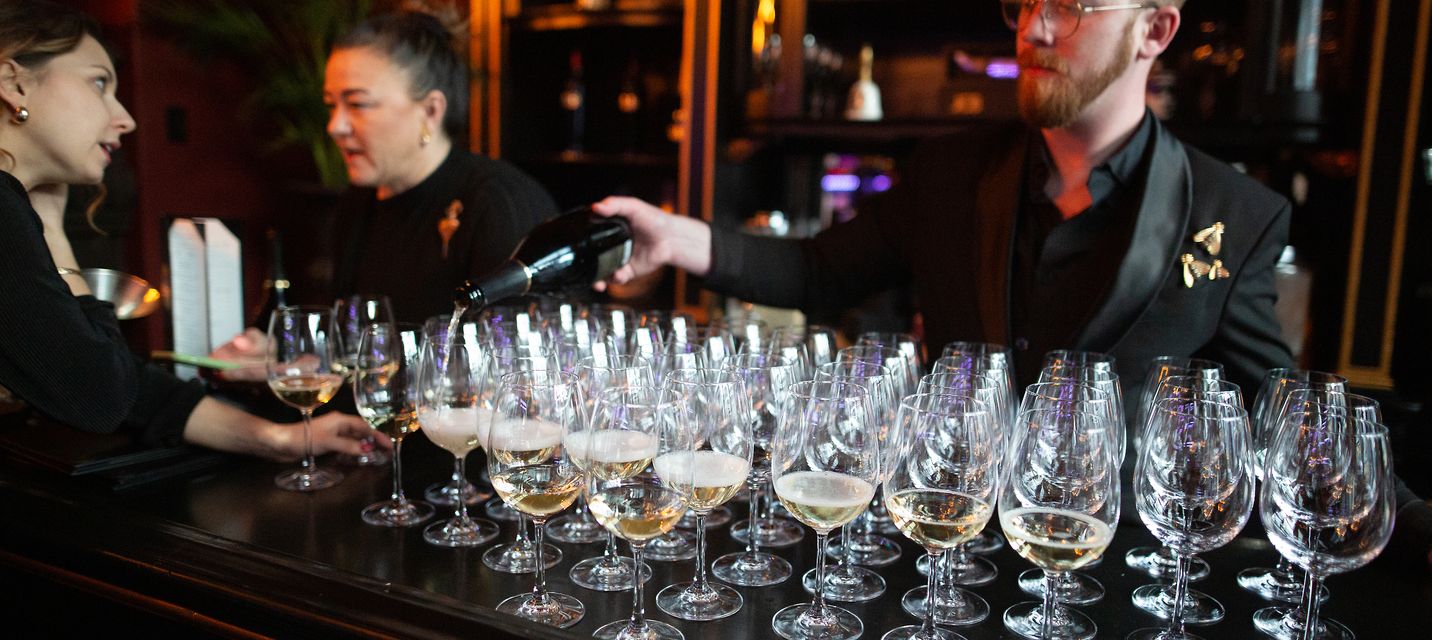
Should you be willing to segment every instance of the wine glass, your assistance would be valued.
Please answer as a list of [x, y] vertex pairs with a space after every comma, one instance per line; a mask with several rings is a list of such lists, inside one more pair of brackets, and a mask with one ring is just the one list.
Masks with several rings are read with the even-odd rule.
[[500, 381], [492, 424], [487, 436], [488, 470], [495, 490], [505, 502], [531, 519], [534, 526], [536, 580], [532, 593], [515, 595], [499, 603], [497, 610], [533, 621], [564, 628], [576, 624], [584, 613], [584, 606], [572, 596], [547, 591], [545, 582], [544, 539], [546, 519], [570, 507], [583, 490], [583, 475], [564, 452], [562, 444], [567, 433], [580, 420], [578, 399], [580, 392], [575, 376], [552, 369], [508, 372]]
[[791, 356], [783, 350], [800, 344], [804, 359], [800, 378], [807, 379], [814, 375], [815, 367], [835, 360], [835, 356], [840, 347], [837, 338], [836, 331], [830, 327], [822, 325], [795, 325], [779, 327], [773, 330], [769, 340], [769, 350], [782, 350], [784, 355]]
[[1215, 602], [1211, 597], [1188, 590], [1189, 556], [1224, 546], [1241, 531], [1252, 511], [1255, 476], [1252, 465], [1251, 432], [1246, 411], [1241, 407], [1205, 400], [1172, 398], [1159, 401], [1149, 412], [1149, 421], [1144, 431], [1146, 440], [1135, 467], [1133, 488], [1139, 517], [1154, 535], [1175, 553], [1177, 561], [1173, 585], [1146, 585], [1135, 589], [1132, 598], [1137, 605], [1140, 600], [1159, 601], [1168, 611], [1169, 627], [1142, 629], [1129, 636], [1130, 640], [1194, 640], [1198, 637], [1184, 631], [1186, 600]]
[[740, 313], [727, 316], [711, 323], [711, 329], [720, 330], [732, 336], [737, 351], [759, 352], [764, 350], [769, 332], [767, 324], [762, 320], [749, 313]]
[[[1004, 482], [1000, 490], [999, 508], [1000, 524], [1013, 550], [1045, 571], [1049, 584], [1058, 584], [1061, 573], [1081, 568], [1100, 556], [1112, 541], [1120, 507], [1120, 484], [1113, 426], [1108, 408], [1089, 401], [1089, 397], [1107, 396], [1096, 390], [1073, 382], [1047, 385], [1045, 396], [1024, 404], [1006, 462]], [[1048, 640], [1053, 638], [1086, 639], [1095, 637], [1097, 627], [1087, 616], [1057, 603], [1058, 589], [1044, 589], [1043, 602], [1020, 603], [1004, 611], [1005, 628], [1022, 637]]]
[[[598, 354], [603, 357], [610, 352], [605, 341], [586, 329], [588, 320], [584, 318], [574, 318], [573, 322], [574, 330], [555, 343], [555, 354], [559, 370], [575, 374], [577, 365], [583, 359]], [[593, 518], [587, 508], [584, 494], [572, 512], [552, 519], [548, 524], [548, 536], [557, 541], [572, 544], [582, 544], [602, 541], [606, 536], [604, 527]]]
[[393, 446], [393, 488], [390, 500], [375, 503], [362, 510], [362, 519], [368, 524], [393, 527], [408, 527], [424, 522], [434, 516], [434, 508], [429, 503], [408, 501], [402, 489], [401, 449], [405, 436], [419, 429], [417, 410], [419, 391], [417, 379], [422, 341], [421, 327], [415, 324], [371, 323], [363, 330], [354, 362], [354, 394], [357, 411], [373, 429], [391, 439]]
[[[1339, 375], [1318, 371], [1275, 368], [1269, 370], [1261, 384], [1250, 414], [1253, 425], [1255, 456], [1255, 467], [1261, 479], [1268, 446], [1276, 426], [1282, 424], [1283, 413], [1287, 406], [1288, 396], [1296, 390], [1307, 389], [1327, 393], [1346, 393], [1347, 380]], [[1245, 569], [1237, 575], [1238, 585], [1266, 599], [1292, 603], [1302, 602], [1304, 579], [1298, 575], [1294, 564], [1287, 558], [1281, 555], [1273, 568], [1256, 567]], [[1325, 601], [1327, 594], [1324, 588], [1319, 597]]]
[[[931, 365], [931, 373], [960, 373], [984, 375], [1000, 392], [1000, 406], [1007, 414], [1000, 417], [1001, 423], [1012, 426], [1015, 422], [1019, 404], [1014, 387], [1013, 354], [1008, 347], [991, 343], [955, 341], [945, 345], [940, 358]], [[958, 560], [967, 555], [964, 551], [977, 554], [991, 554], [1003, 548], [1003, 541], [998, 533], [987, 527], [981, 534], [966, 544], [963, 550], [957, 550], [952, 559]]]
[[[417, 419], [428, 439], [454, 456], [457, 476], [466, 477], [465, 463], [467, 455], [486, 441], [487, 430], [492, 420], [492, 411], [481, 402], [487, 364], [481, 353], [462, 340], [429, 339], [423, 348], [418, 368], [417, 383], [418, 388]], [[455, 514], [453, 518], [432, 524], [424, 530], [423, 538], [431, 544], [447, 547], [474, 547], [487, 543], [498, 536], [498, 528], [493, 522], [469, 517], [466, 502], [459, 500], [454, 504]]]
[[783, 582], [793, 574], [789, 561], [759, 549], [770, 538], [763, 531], [780, 532], [781, 527], [766, 527], [759, 515], [758, 499], [770, 481], [770, 453], [783, 402], [790, 387], [797, 382], [798, 375], [796, 363], [778, 355], [754, 354], [746, 353], [728, 359], [722, 364], [742, 379], [747, 390], [754, 452], [748, 480], [750, 486], [747, 492], [749, 523], [754, 521], [757, 534], [745, 536], [746, 550], [723, 555], [713, 563], [712, 573], [724, 581], [743, 586], [767, 586]]
[[273, 311], [268, 331], [268, 350], [266, 360], [268, 386], [282, 402], [299, 410], [302, 416], [305, 448], [305, 453], [300, 469], [283, 472], [274, 479], [278, 487], [291, 491], [310, 492], [334, 486], [343, 479], [343, 474], [335, 470], [317, 468], [312, 451], [311, 422], [313, 411], [333, 398], [344, 382], [344, 375], [333, 368], [337, 346], [332, 308], [298, 306], [277, 308]]
[[664, 483], [679, 492], [696, 515], [697, 552], [695, 574], [691, 582], [671, 584], [657, 594], [656, 603], [661, 610], [676, 618], [695, 621], [715, 620], [735, 614], [742, 607], [742, 597], [736, 590], [707, 580], [705, 516], [732, 498], [744, 484], [750, 470], [754, 447], [752, 400], [743, 378], [732, 370], [705, 368], [673, 371], [663, 381], [663, 391], [676, 408], [673, 426], [685, 448], [665, 452], [655, 462], [655, 470]]
[[[894, 427], [907, 439], [884, 484], [884, 499], [893, 520], [907, 537], [924, 547], [932, 562], [977, 534], [985, 526], [994, 512], [999, 476], [1000, 442], [998, 428], [985, 404], [969, 396], [916, 394], [903, 398]], [[934, 602], [938, 572], [931, 571], [924, 591], [912, 590], [901, 599], [924, 598], [922, 625], [903, 626], [886, 633], [882, 640], [954, 640], [962, 636], [935, 627], [940, 606]], [[987, 618], [990, 606], [983, 599], [962, 589], [953, 588], [942, 595], [953, 602], [943, 607], [947, 624], [975, 624]]]
[[697, 327], [693, 326], [680, 331], [674, 328], [669, 340], [674, 343], [695, 345], [697, 351], [701, 353], [706, 363], [718, 363], [737, 352], [735, 338], [725, 329], [717, 326]]
[[[878, 440], [870, 435], [876, 431], [869, 391], [862, 385], [841, 378], [827, 381], [811, 381], [794, 384], [781, 408], [781, 415], [772, 444], [772, 478], [778, 498], [794, 516], [816, 532], [817, 543], [815, 584], [825, 584], [826, 547], [829, 531], [848, 523], [865, 510], [873, 497], [879, 476], [880, 450]], [[859, 618], [848, 610], [827, 604], [823, 589], [815, 589], [812, 603], [787, 606], [776, 613], [771, 625], [780, 637], [796, 640], [850, 640], [860, 636], [864, 627]]]
[[[585, 493], [594, 517], [613, 534], [630, 542], [635, 563], [640, 564], [643, 549], [654, 537], [671, 530], [686, 508], [685, 494], [676, 487], [692, 480], [692, 469], [680, 463], [666, 468], [658, 462], [656, 476], [641, 473], [661, 451], [663, 455], [690, 454], [699, 434], [683, 432], [677, 426], [678, 403], [652, 387], [613, 387], [602, 390], [593, 404], [592, 424], [578, 436], [570, 433], [565, 443], [567, 454], [586, 475]], [[643, 581], [632, 581], [633, 603], [631, 619], [612, 622], [598, 629], [593, 637], [624, 640], [681, 640], [682, 634], [669, 624], [643, 618]]]
[[[657, 388], [650, 359], [630, 355], [602, 354], [594, 351], [594, 355], [579, 361], [574, 374], [584, 399], [581, 410], [588, 424], [594, 415], [595, 401], [605, 389], [629, 387]], [[585, 559], [575, 564], [569, 572], [570, 579], [579, 586], [598, 591], [624, 591], [632, 588], [632, 582], [639, 566], [642, 582], [650, 579], [650, 567], [636, 564], [618, 553], [615, 536], [608, 531], [607, 543], [601, 556]], [[618, 307], [606, 310], [610, 313], [625, 313], [624, 308]], [[582, 423], [574, 425], [574, 431], [582, 430]]]
[[1261, 518], [1270, 540], [1278, 551], [1306, 572], [1301, 606], [1290, 611], [1276, 606], [1258, 610], [1254, 615], [1254, 627], [1277, 639], [1312, 638], [1351, 639], [1355, 634], [1336, 621], [1319, 618], [1320, 588], [1323, 577], [1360, 568], [1380, 553], [1391, 535], [1395, 513], [1394, 482], [1386, 427], [1357, 417], [1336, 397], [1330, 402], [1308, 402], [1298, 409], [1285, 413], [1269, 444], [1259, 502]]
[[[469, 505], [477, 504], [492, 497], [467, 480], [454, 465], [454, 470], [448, 482], [433, 484], [425, 488], [424, 499], [433, 505], [454, 508], [459, 497]], [[423, 334], [427, 340], [447, 340], [449, 330], [453, 328], [452, 314], [442, 314], [426, 319], [423, 325]], [[483, 343], [485, 332], [481, 323], [474, 321], [460, 321], [456, 328], [456, 334], [471, 348]]]
[[[338, 338], [341, 349], [334, 368], [339, 370], [351, 379], [359, 349], [359, 344], [363, 331], [373, 323], [392, 323], [394, 318], [388, 297], [376, 294], [362, 294], [336, 300], [334, 304], [334, 312]], [[361, 466], [383, 466], [389, 462], [389, 455], [370, 437], [365, 439], [370, 446], [369, 451], [359, 455], [339, 454], [334, 459], [340, 463]]]

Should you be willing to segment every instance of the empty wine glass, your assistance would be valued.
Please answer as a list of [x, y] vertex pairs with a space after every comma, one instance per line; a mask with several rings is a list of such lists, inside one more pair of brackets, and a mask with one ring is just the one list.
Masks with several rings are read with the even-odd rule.
[[[359, 343], [365, 329], [374, 323], [392, 323], [394, 319], [389, 299], [385, 296], [376, 294], [362, 294], [336, 300], [334, 306], [336, 332], [340, 347], [334, 368], [351, 379], [359, 350]], [[374, 446], [376, 442], [370, 437], [365, 439], [370, 446], [369, 451], [360, 455], [339, 454], [334, 458], [337, 462], [359, 466], [383, 466], [389, 462], [389, 456], [384, 449]]]
[[781, 407], [791, 386], [795, 384], [799, 375], [796, 363], [781, 356], [747, 353], [727, 359], [723, 364], [743, 380], [750, 404], [749, 412], [754, 454], [749, 470], [748, 515], [747, 523], [756, 522], [757, 535], [745, 537], [746, 550], [720, 556], [713, 565], [712, 573], [722, 580], [742, 586], [767, 586], [782, 582], [792, 575], [792, 566], [784, 559], [759, 549], [768, 537], [761, 535], [762, 528], [758, 504], [763, 488], [770, 483], [770, 452], [781, 414]]
[[[864, 511], [874, 494], [879, 472], [880, 454], [878, 440], [869, 436], [875, 431], [869, 391], [859, 384], [843, 380], [801, 382], [793, 385], [782, 409], [772, 447], [772, 473], [776, 495], [793, 515], [817, 533], [816, 584], [824, 584], [827, 535], [834, 529], [848, 523]], [[772, 628], [783, 638], [799, 640], [851, 640], [860, 636], [864, 626], [858, 617], [846, 609], [826, 604], [823, 589], [815, 589], [812, 603], [792, 605], [779, 610], [772, 620]]]
[[687, 448], [663, 453], [655, 462], [656, 471], [664, 483], [677, 490], [697, 516], [697, 549], [695, 575], [691, 582], [671, 584], [657, 594], [656, 603], [661, 610], [680, 619], [696, 621], [715, 620], [735, 614], [742, 606], [742, 596], [730, 587], [710, 582], [707, 577], [705, 515], [734, 496], [745, 482], [750, 469], [755, 443], [752, 428], [752, 401], [742, 377], [728, 369], [688, 369], [670, 372], [663, 383], [663, 390], [675, 405], [673, 428], [680, 434], [679, 441], [690, 444]]
[[268, 386], [282, 402], [299, 410], [302, 416], [305, 452], [300, 469], [283, 472], [274, 479], [278, 487], [291, 491], [310, 492], [334, 486], [344, 478], [337, 470], [317, 468], [312, 451], [311, 424], [313, 410], [328, 402], [343, 385], [344, 375], [333, 368], [338, 348], [332, 308], [300, 307], [279, 307], [272, 314], [268, 331], [268, 350], [266, 360]]
[[578, 404], [579, 391], [576, 378], [570, 374], [549, 369], [532, 371], [517, 371], [504, 375], [500, 382], [492, 424], [487, 437], [488, 469], [495, 490], [504, 501], [530, 518], [534, 524], [536, 552], [536, 579], [532, 593], [513, 596], [499, 603], [496, 610], [557, 627], [566, 627], [576, 624], [584, 614], [584, 606], [572, 596], [547, 591], [543, 558], [545, 525], [547, 518], [571, 506], [583, 489], [583, 475], [564, 452], [563, 443], [566, 433], [580, 419]]
[[[463, 340], [448, 341], [429, 339], [423, 348], [418, 371], [417, 419], [428, 439], [454, 456], [457, 474], [466, 478], [465, 463], [467, 455], [484, 442], [493, 414], [481, 401], [488, 363]], [[424, 539], [431, 544], [448, 547], [473, 547], [487, 543], [498, 536], [498, 527], [488, 520], [469, 518], [466, 501], [456, 501], [454, 518], [432, 524], [424, 530]]]
[[[1019, 403], [1014, 387], [1013, 354], [1008, 347], [990, 343], [955, 341], [946, 345], [942, 350], [942, 356], [931, 365], [931, 373], [964, 373], [985, 375], [997, 388], [1002, 389], [1001, 406], [1008, 414], [1001, 417], [1002, 424], [1014, 425]], [[998, 533], [987, 527], [980, 535], [964, 545], [964, 551], [977, 554], [992, 554], [1003, 548], [1003, 541]], [[965, 554], [961, 550], [954, 554], [955, 560]]]
[[1390, 537], [1395, 513], [1391, 459], [1385, 426], [1354, 417], [1347, 407], [1334, 398], [1332, 402], [1307, 402], [1298, 410], [1285, 413], [1269, 444], [1259, 502], [1261, 519], [1275, 548], [1306, 572], [1301, 606], [1291, 611], [1274, 606], [1254, 612], [1254, 627], [1277, 639], [1312, 638], [1351, 639], [1355, 635], [1339, 622], [1319, 618], [1320, 584], [1325, 576], [1360, 568], [1380, 553]]
[[[986, 524], [994, 511], [999, 478], [1000, 438], [992, 415], [983, 403], [969, 396], [914, 394], [903, 399], [894, 427], [908, 439], [884, 483], [884, 498], [891, 516], [905, 535], [925, 548], [931, 562], [976, 535]], [[923, 598], [923, 624], [900, 627], [885, 634], [882, 640], [954, 640], [962, 636], [935, 627], [940, 607], [934, 600], [937, 589], [937, 572], [930, 572], [924, 591], [912, 590], [901, 599]], [[982, 598], [956, 587], [942, 595], [950, 602], [945, 605], [946, 624], [975, 624], [987, 618], [990, 606]]]
[[[1102, 392], [1076, 383], [1057, 383], [1046, 387], [1036, 400], [1023, 403], [1012, 448], [1008, 454], [999, 503], [1000, 524], [1013, 550], [1045, 571], [1048, 584], [1058, 584], [1061, 573], [1081, 568], [1100, 556], [1112, 541], [1120, 506], [1120, 484], [1115, 440], [1109, 409], [1089, 400], [1108, 399]], [[1058, 589], [1044, 589], [1043, 602], [1020, 603], [1004, 611], [1005, 627], [1021, 637], [1049, 640], [1053, 638], [1093, 639], [1098, 629], [1090, 618], [1057, 602]]]
[[1130, 640], [1194, 640], [1198, 637], [1184, 631], [1186, 606], [1221, 609], [1211, 597], [1188, 590], [1189, 555], [1223, 547], [1241, 531], [1252, 509], [1255, 476], [1252, 465], [1251, 433], [1246, 412], [1242, 407], [1204, 400], [1164, 399], [1150, 409], [1148, 423], [1143, 433], [1146, 439], [1136, 464], [1133, 486], [1137, 510], [1146, 527], [1175, 554], [1177, 565], [1173, 585], [1146, 585], [1136, 589], [1132, 597], [1137, 606], [1141, 600], [1159, 601], [1168, 612], [1169, 627], [1142, 629], [1129, 636]]
[[409, 501], [403, 493], [401, 459], [402, 443], [407, 435], [418, 430], [417, 410], [419, 391], [417, 377], [420, 365], [420, 353], [423, 342], [421, 327], [413, 324], [374, 323], [363, 329], [354, 363], [354, 395], [357, 412], [373, 429], [392, 440], [393, 486], [391, 498], [366, 507], [361, 515], [364, 522], [378, 526], [405, 527], [422, 523], [434, 516], [434, 508], [429, 503]]
[[[578, 436], [571, 433], [565, 441], [566, 453], [586, 475], [585, 491], [593, 515], [612, 533], [630, 542], [635, 563], [641, 563], [642, 550], [651, 539], [672, 529], [686, 508], [685, 494], [671, 485], [689, 486], [693, 470], [680, 464], [667, 468], [657, 463], [657, 477], [641, 473], [660, 451], [665, 455], [690, 454], [699, 434], [678, 430], [676, 414], [680, 404], [652, 387], [613, 387], [602, 390], [595, 403], [590, 425]], [[612, 622], [598, 629], [593, 637], [618, 640], [681, 640], [684, 636], [670, 624], [644, 619], [642, 581], [632, 581], [633, 607], [630, 619]]]

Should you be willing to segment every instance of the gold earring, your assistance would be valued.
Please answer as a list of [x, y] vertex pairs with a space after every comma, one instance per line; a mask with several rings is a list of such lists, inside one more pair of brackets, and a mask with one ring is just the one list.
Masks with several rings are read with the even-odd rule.
[[422, 130], [420, 136], [420, 141], [421, 145], [425, 146], [432, 141], [432, 135], [427, 126], [423, 124]]
[[26, 107], [22, 106], [17, 106], [14, 110], [14, 115], [12, 118], [12, 122], [19, 124], [25, 123], [30, 117], [30, 113]]

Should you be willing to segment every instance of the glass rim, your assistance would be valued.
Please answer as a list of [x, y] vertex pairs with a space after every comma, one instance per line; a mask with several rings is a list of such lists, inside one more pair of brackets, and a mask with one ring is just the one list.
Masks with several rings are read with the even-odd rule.
[[920, 398], [952, 398], [975, 405], [976, 410], [967, 412], [961, 415], [984, 414], [993, 417], [993, 411], [988, 407], [988, 403], [972, 395], [957, 393], [933, 393], [928, 392], [905, 395], [900, 401], [900, 411], [908, 410], [923, 414], [939, 414], [944, 412], [937, 411], [919, 403]]

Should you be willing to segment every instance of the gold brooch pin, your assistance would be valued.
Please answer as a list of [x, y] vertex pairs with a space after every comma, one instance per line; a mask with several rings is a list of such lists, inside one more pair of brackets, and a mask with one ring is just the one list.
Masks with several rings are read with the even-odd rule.
[[438, 231], [442, 241], [442, 255], [443, 259], [447, 259], [449, 244], [451, 239], [461, 224], [459, 217], [463, 211], [463, 204], [458, 200], [453, 200], [447, 208], [443, 217], [438, 223]]
[[1192, 288], [1196, 282], [1206, 276], [1211, 281], [1232, 277], [1230, 273], [1221, 260], [1216, 260], [1211, 264], [1198, 260], [1190, 253], [1185, 253], [1179, 258], [1183, 268], [1183, 278], [1186, 288]]
[[1195, 233], [1193, 237], [1194, 242], [1202, 245], [1210, 255], [1217, 256], [1221, 250], [1221, 242], [1225, 227], [1223, 223], [1219, 221], [1208, 227]]

